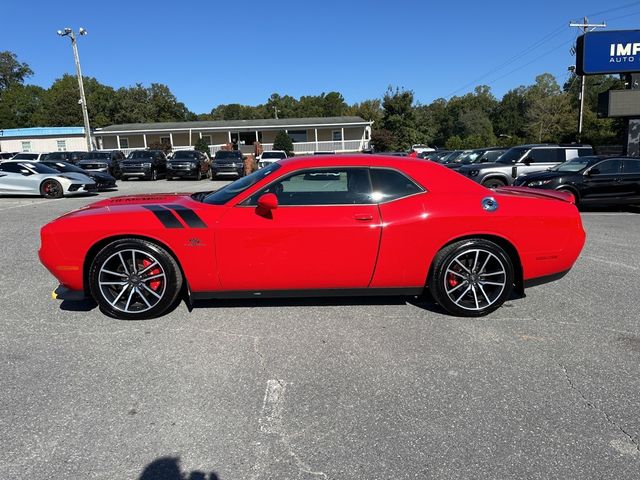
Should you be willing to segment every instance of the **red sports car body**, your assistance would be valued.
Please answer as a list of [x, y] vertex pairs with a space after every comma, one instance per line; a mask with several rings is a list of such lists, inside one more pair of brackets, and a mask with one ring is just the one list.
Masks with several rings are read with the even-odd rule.
[[285, 159], [215, 191], [193, 195], [181, 194], [138, 195], [102, 200], [58, 218], [42, 228], [40, 260], [59, 281], [63, 298], [93, 297], [105, 313], [120, 318], [146, 318], [163, 314], [184, 294], [190, 299], [291, 296], [421, 294], [426, 286], [444, 309], [456, 315], [481, 316], [499, 307], [514, 290], [522, 292], [525, 286], [559, 278], [573, 266], [584, 244], [585, 234], [571, 194], [512, 187], [492, 191], [436, 163], [397, 157], [360, 155]]

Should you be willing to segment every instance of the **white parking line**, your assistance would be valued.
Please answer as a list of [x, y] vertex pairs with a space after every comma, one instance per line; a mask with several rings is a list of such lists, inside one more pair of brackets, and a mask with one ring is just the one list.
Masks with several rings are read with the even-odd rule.
[[59, 201], [59, 199], [49, 199], [51, 200], [35, 201], [30, 203], [24, 204], [14, 205], [7, 207], [0, 208], [0, 212], [1, 211], [18, 208], [44, 204], [56, 201]]

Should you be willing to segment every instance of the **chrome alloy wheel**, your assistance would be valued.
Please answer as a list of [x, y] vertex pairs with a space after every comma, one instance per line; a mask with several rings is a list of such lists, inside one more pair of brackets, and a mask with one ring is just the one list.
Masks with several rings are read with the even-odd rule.
[[455, 256], [451, 262], [447, 265], [444, 277], [444, 289], [449, 299], [460, 308], [471, 311], [480, 311], [494, 304], [500, 297], [506, 286], [507, 276], [506, 267], [501, 259], [490, 251], [476, 248], [466, 250]]
[[98, 282], [100, 292], [104, 299], [115, 309], [127, 313], [139, 314], [151, 309], [161, 301], [165, 293], [167, 284], [165, 271], [160, 263], [154, 256], [147, 252], [135, 249], [123, 249], [109, 256], [102, 264], [99, 271]]

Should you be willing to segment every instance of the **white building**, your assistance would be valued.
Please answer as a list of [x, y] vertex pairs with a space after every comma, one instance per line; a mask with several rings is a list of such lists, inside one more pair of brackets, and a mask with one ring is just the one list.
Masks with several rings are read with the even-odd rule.
[[0, 129], [0, 152], [44, 152], [67, 151], [86, 151], [86, 143], [83, 127], [34, 127], [30, 128], [8, 129]]
[[285, 130], [292, 139], [295, 154], [308, 154], [316, 151], [357, 152], [369, 147], [372, 123], [359, 117], [318, 117], [313, 118], [260, 119], [250, 120], [202, 121], [128, 124], [116, 125], [94, 129], [94, 134], [99, 149], [109, 150], [118, 149], [127, 153], [132, 150], [147, 148], [151, 144], [165, 143], [172, 146], [173, 150], [193, 148], [200, 137], [206, 141], [212, 154], [228, 144], [236, 144], [243, 153], [254, 153], [254, 142], [261, 142], [264, 151], [272, 150], [277, 131]]

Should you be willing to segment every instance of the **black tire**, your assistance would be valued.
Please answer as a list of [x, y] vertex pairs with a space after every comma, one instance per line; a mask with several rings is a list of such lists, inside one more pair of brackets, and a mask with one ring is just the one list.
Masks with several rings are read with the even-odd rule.
[[64, 194], [64, 190], [61, 184], [56, 180], [52, 179], [48, 179], [43, 181], [40, 187], [40, 192], [43, 197], [47, 199], [57, 199], [62, 198]]
[[[483, 316], [497, 309], [510, 297], [514, 285], [514, 269], [512, 260], [503, 248], [493, 242], [482, 239], [468, 239], [453, 243], [443, 248], [434, 258], [428, 284], [428, 289], [438, 304], [448, 312], [456, 316], [471, 317]], [[505, 273], [495, 273], [501, 271]]]
[[[104, 314], [114, 318], [126, 320], [140, 320], [159, 317], [176, 305], [183, 283], [182, 273], [176, 261], [170, 253], [160, 246], [148, 241], [133, 238], [117, 240], [105, 246], [92, 261], [89, 272], [89, 286], [91, 294]], [[135, 258], [136, 272], [132, 271]], [[111, 284], [122, 281], [122, 285]], [[145, 277], [154, 277], [145, 281]]]
[[492, 189], [506, 186], [507, 184], [504, 180], [497, 178], [492, 178], [482, 182], [482, 185], [488, 188]]
[[123, 181], [128, 181], [129, 178], [126, 176], [122, 176], [121, 179]]
[[201, 170], [198, 170], [198, 172], [195, 178], [196, 181], [198, 181], [202, 180], [202, 174]]

